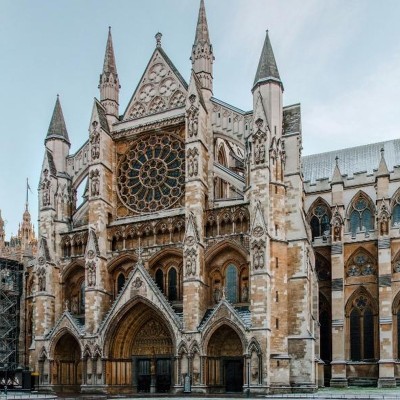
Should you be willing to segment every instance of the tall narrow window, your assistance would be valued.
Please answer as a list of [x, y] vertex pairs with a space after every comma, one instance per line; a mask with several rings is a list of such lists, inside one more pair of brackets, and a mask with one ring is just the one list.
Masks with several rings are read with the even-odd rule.
[[373, 218], [373, 214], [370, 208], [370, 203], [364, 195], [360, 194], [355, 200], [351, 206], [350, 217], [349, 229], [353, 236], [355, 236], [357, 232], [367, 232], [374, 228]]
[[226, 298], [229, 302], [234, 303], [238, 302], [237, 301], [237, 297], [238, 283], [237, 270], [236, 266], [232, 264], [231, 264], [227, 267], [226, 272]]
[[177, 300], [177, 274], [176, 269], [172, 267], [169, 271], [168, 274], [168, 300], [173, 301]]
[[312, 233], [312, 239], [316, 238], [314, 237], [329, 236], [330, 234], [330, 217], [329, 213], [328, 208], [325, 204], [320, 203], [312, 209], [312, 216], [310, 220], [310, 225]]
[[122, 289], [125, 283], [125, 277], [123, 273], [121, 273], [118, 275], [117, 282], [117, 293], [119, 293]]
[[81, 284], [80, 291], [80, 295], [79, 310], [79, 314], [84, 314], [85, 312], [85, 283], [84, 280]]
[[373, 313], [369, 299], [363, 295], [360, 295], [353, 303], [353, 308], [350, 313], [350, 355], [352, 361], [371, 360], [375, 358], [375, 317]]
[[161, 269], [157, 269], [155, 276], [155, 279], [156, 283], [161, 291], [163, 292], [164, 291], [163, 276], [163, 271]]

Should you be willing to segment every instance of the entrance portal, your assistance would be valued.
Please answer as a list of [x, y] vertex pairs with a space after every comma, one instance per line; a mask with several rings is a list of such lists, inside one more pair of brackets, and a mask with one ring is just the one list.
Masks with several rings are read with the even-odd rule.
[[207, 382], [212, 392], [241, 392], [243, 389], [243, 348], [242, 343], [237, 333], [230, 326], [223, 325], [214, 332], [208, 344], [207, 353]]
[[234, 360], [225, 360], [225, 384], [226, 392], [241, 392], [243, 389], [243, 360], [239, 359]]
[[153, 392], [152, 385], [157, 393], [165, 393], [169, 391], [171, 386], [171, 359], [158, 358], [160, 359], [137, 359], [137, 391], [141, 393], [146, 393]]

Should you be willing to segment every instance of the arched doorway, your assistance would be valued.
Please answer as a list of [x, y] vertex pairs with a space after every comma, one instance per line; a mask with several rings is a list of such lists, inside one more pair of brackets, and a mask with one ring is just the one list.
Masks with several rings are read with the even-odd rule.
[[243, 346], [238, 334], [229, 325], [223, 325], [216, 330], [212, 335], [208, 343], [207, 350], [207, 382], [212, 392], [242, 392], [243, 388]]
[[173, 383], [173, 350], [174, 344], [171, 333], [164, 319], [155, 309], [139, 301], [122, 316], [111, 338], [110, 351], [110, 358], [107, 365], [108, 386], [119, 386], [123, 392], [160, 393], [169, 392]]
[[68, 391], [68, 385], [71, 390], [77, 390], [73, 387], [81, 385], [82, 381], [82, 374], [81, 351], [78, 341], [69, 333], [65, 333], [57, 342], [55, 347], [52, 374], [53, 384], [63, 386], [62, 390]]

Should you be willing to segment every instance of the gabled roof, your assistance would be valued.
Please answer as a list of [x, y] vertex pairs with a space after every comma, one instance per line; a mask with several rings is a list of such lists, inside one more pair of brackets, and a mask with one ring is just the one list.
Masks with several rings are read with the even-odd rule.
[[269, 37], [268, 31], [267, 30], [264, 43], [257, 70], [253, 86], [260, 82], [271, 80], [273, 80], [281, 83], [281, 81], [278, 69], [276, 63], [271, 43]]
[[123, 115], [123, 120], [138, 118], [149, 115], [155, 114], [159, 112], [180, 107], [184, 107], [187, 93], [188, 85], [162, 48], [158, 38], [157, 46], [152, 55], [129, 103]]
[[340, 161], [340, 171], [343, 177], [346, 175], [350, 177], [357, 173], [365, 172], [371, 174], [378, 168], [381, 158], [381, 149], [384, 149], [385, 159], [388, 170], [393, 171], [394, 167], [399, 165], [400, 161], [397, 156], [400, 152], [400, 139], [396, 139], [388, 141], [381, 142], [344, 149], [323, 153], [306, 156], [302, 158], [304, 180], [314, 183], [318, 180], [331, 178], [335, 165], [335, 158], [338, 157]]
[[57, 98], [53, 112], [53, 113], [46, 137], [46, 141], [53, 138], [57, 139], [61, 139], [70, 144], [70, 143], [66, 126], [58, 94]]

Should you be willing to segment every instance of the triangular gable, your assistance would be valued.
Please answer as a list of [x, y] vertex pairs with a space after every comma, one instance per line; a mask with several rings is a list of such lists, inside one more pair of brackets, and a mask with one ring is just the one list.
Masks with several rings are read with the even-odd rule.
[[92, 114], [91, 117], [89, 130], [93, 129], [92, 128], [93, 123], [98, 123], [103, 130], [107, 133], [110, 133], [110, 131], [106, 115], [106, 111], [101, 103], [95, 98], [94, 97], [94, 102], [92, 110]]
[[182, 323], [179, 317], [175, 312], [170, 304], [167, 300], [145, 268], [141, 260], [139, 260], [116, 300], [107, 314], [100, 327], [99, 332], [103, 331], [111, 321], [114, 316], [132, 299], [136, 297], [141, 297], [158, 309], [180, 330], [182, 327]]
[[206, 320], [198, 327], [199, 331], [204, 332], [208, 330], [212, 326], [222, 319], [226, 319], [230, 321], [237, 326], [246, 331], [250, 326], [250, 324], [246, 324], [239, 314], [237, 310], [225, 299], [221, 299], [217, 306], [214, 309]]
[[58, 320], [51, 331], [46, 335], [46, 339], [50, 340], [62, 329], [68, 328], [71, 332], [75, 333], [77, 337], [78, 337], [83, 334], [83, 328], [81, 329], [78, 325], [76, 321], [72, 316], [68, 310], [65, 310], [64, 312]]
[[154, 51], [138, 85], [124, 113], [123, 120], [135, 119], [160, 112], [185, 106], [188, 86], [183, 78], [161, 47], [157, 47]]

